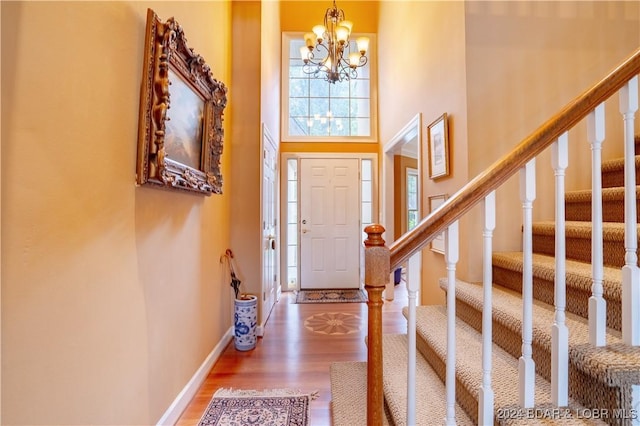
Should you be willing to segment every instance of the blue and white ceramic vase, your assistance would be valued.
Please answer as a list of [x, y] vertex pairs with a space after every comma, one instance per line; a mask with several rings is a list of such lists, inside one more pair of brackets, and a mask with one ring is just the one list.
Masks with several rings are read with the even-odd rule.
[[235, 348], [240, 351], [247, 351], [255, 348], [257, 340], [256, 332], [257, 320], [257, 296], [253, 295], [242, 295], [235, 300], [235, 311], [234, 315], [235, 333]]

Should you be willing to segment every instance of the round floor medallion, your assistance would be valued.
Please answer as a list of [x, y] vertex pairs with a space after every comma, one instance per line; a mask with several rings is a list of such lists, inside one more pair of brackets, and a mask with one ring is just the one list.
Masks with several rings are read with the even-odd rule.
[[305, 327], [309, 330], [316, 333], [328, 335], [341, 335], [354, 333], [359, 331], [362, 326], [362, 319], [357, 315], [348, 313], [334, 312], [326, 312], [313, 315], [307, 318], [304, 323]]

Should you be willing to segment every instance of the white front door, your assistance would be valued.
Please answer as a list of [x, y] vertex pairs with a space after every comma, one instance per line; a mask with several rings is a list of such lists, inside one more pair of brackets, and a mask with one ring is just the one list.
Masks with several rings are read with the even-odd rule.
[[277, 207], [276, 203], [277, 150], [273, 142], [265, 129], [265, 134], [263, 146], [263, 184], [262, 193], [263, 225], [263, 245], [262, 249], [263, 255], [263, 270], [262, 274], [263, 284], [263, 293], [262, 324], [265, 324], [277, 299], [277, 290], [276, 227]]
[[359, 260], [361, 237], [360, 224], [359, 159], [311, 158], [302, 158], [300, 170], [300, 265], [300, 289], [343, 289], [360, 288], [359, 266]]

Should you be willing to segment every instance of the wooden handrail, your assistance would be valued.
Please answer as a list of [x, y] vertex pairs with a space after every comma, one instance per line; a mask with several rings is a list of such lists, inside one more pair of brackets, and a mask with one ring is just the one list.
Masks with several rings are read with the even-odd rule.
[[421, 221], [416, 227], [393, 242], [389, 248], [391, 252], [390, 269], [392, 271], [432, 240], [440, 233], [513, 175], [528, 162], [534, 158], [555, 141], [559, 136], [573, 127], [597, 106], [613, 95], [632, 78], [640, 73], [640, 47], [622, 63], [599, 82], [569, 103], [558, 113], [543, 124], [512, 151], [497, 161], [464, 186], [437, 209]]

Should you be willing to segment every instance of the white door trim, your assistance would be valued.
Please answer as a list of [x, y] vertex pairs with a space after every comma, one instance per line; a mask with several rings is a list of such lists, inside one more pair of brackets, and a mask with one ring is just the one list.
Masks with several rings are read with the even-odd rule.
[[[422, 136], [421, 113], [417, 113], [400, 131], [383, 146], [382, 171], [382, 183], [383, 189], [382, 194], [381, 223], [385, 229], [384, 237], [388, 246], [394, 241], [394, 155], [402, 150], [402, 145], [417, 137], [418, 147], [418, 196], [420, 201], [418, 204], [418, 214], [420, 219], [424, 218], [423, 199], [422, 191], [423, 185], [424, 171], [422, 165]], [[393, 300], [394, 296], [394, 281], [391, 277], [384, 293], [384, 298], [388, 300]], [[411, 271], [406, 276], [417, 277], [421, 276], [421, 271]], [[417, 259], [417, 261], [411, 262], [412, 266], [421, 264], [421, 259]], [[420, 252], [414, 256], [422, 256]]]
[[[378, 153], [318, 153], [296, 152], [283, 152], [281, 155], [280, 170], [286, 170], [288, 160], [293, 159], [297, 160], [299, 166], [301, 158], [326, 158], [330, 159], [349, 158], [355, 158], [361, 160], [371, 160], [372, 166], [372, 175], [373, 179], [372, 186], [372, 223], [378, 223], [379, 219], [379, 189], [378, 166]], [[287, 277], [287, 226], [280, 226], [280, 253], [284, 253], [280, 258], [280, 277]], [[287, 175], [283, 171], [280, 181], [280, 204], [287, 207], [287, 200], [288, 188]], [[280, 208], [280, 224], [287, 224], [287, 208]], [[281, 285], [283, 291], [288, 291], [288, 284], [286, 279], [280, 279]], [[363, 256], [364, 254], [364, 249], [362, 249], [360, 262], [362, 266], [364, 262]], [[364, 276], [364, 268], [361, 267], [361, 282], [363, 282]], [[297, 288], [299, 291], [300, 279], [298, 269]], [[300, 246], [298, 242], [298, 259]], [[299, 226], [297, 236], [299, 241]]]
[[[262, 122], [260, 151], [264, 157], [265, 145], [271, 145], [274, 149], [276, 153], [275, 162], [276, 160], [275, 173], [275, 192], [274, 196], [275, 204], [275, 213], [276, 223], [275, 236], [279, 235], [280, 204], [278, 201], [280, 198], [278, 188], [278, 183], [280, 176], [280, 165], [278, 162], [278, 146], [268, 129], [266, 125]], [[260, 259], [261, 293], [259, 297], [261, 309], [261, 316], [259, 324], [257, 328], [257, 335], [262, 336], [264, 333], [264, 328], [273, 307], [265, 307], [265, 293], [267, 290], [265, 287], [265, 279], [264, 275], [265, 267], [264, 256], [261, 251]], [[260, 162], [260, 222], [262, 225], [265, 221], [263, 205], [265, 201], [264, 176], [264, 158]], [[276, 282], [276, 298], [274, 304], [279, 300], [281, 292], [281, 285], [277, 284], [280, 280], [280, 270], [277, 266], [279, 262], [280, 245], [276, 245], [276, 253], [275, 268], [277, 275]], [[260, 247], [264, 249], [264, 243], [263, 227], [261, 224], [260, 239]]]

